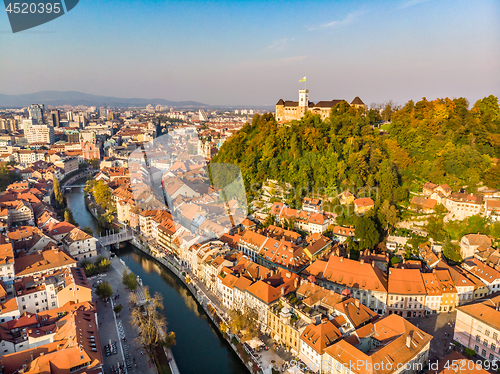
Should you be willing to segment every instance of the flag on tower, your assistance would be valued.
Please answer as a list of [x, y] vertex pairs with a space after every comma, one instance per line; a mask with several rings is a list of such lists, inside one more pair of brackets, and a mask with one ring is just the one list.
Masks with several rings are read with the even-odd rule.
[[299, 83], [304, 82], [306, 81], [306, 77], [302, 78], [299, 82]]

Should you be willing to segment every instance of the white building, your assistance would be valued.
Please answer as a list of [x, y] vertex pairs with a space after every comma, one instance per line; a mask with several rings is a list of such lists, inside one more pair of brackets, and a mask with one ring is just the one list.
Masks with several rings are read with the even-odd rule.
[[52, 126], [44, 125], [33, 125], [25, 131], [25, 136], [29, 144], [37, 143], [54, 144], [55, 140], [54, 129]]
[[78, 228], [75, 228], [68, 233], [63, 239], [62, 242], [65, 250], [73, 257], [77, 260], [92, 257], [97, 255], [96, 246], [98, 240]]

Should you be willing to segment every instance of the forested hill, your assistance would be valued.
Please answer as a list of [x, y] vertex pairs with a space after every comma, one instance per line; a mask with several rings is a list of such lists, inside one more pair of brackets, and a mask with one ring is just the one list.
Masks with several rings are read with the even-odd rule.
[[454, 190], [467, 184], [472, 191], [481, 180], [491, 187], [500, 188], [500, 166], [495, 166], [494, 160], [500, 157], [500, 108], [496, 97], [490, 96], [476, 102], [470, 110], [466, 99], [439, 99], [432, 101], [423, 100], [416, 103], [410, 101], [393, 115], [385, 133], [371, 126], [379, 119], [378, 113], [371, 111], [366, 115], [342, 102], [333, 108], [329, 117], [322, 122], [319, 116], [308, 113], [301, 120], [285, 125], [279, 125], [270, 113], [254, 117], [252, 123], [248, 124], [224, 143], [213, 162], [224, 162], [237, 164], [241, 168], [246, 184], [260, 183], [268, 178], [290, 183], [297, 187], [306, 186], [327, 187], [331, 194], [346, 188], [379, 186], [380, 201], [397, 202], [408, 198], [408, 192], [415, 180], [449, 184]]

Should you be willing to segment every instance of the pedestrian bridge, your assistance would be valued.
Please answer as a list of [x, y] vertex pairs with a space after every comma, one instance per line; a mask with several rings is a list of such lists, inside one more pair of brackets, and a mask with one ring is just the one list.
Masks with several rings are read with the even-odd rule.
[[118, 233], [112, 234], [105, 236], [97, 238], [99, 242], [103, 247], [131, 240], [133, 237], [133, 232], [130, 230], [126, 230], [128, 231], [123, 231]]

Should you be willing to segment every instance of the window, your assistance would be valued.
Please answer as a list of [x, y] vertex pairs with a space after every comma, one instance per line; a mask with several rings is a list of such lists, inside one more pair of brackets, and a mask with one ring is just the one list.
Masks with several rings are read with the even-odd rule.
[[494, 340], [498, 340], [498, 336], [497, 332], [494, 332], [493, 334], [493, 338]]
[[494, 355], [490, 353], [489, 356], [489, 360], [492, 361], [494, 360]]
[[492, 343], [491, 346], [492, 351], [495, 351], [496, 349], [496, 345]]
[[487, 347], [488, 345], [488, 341], [485, 339], [484, 338], [483, 345]]
[[[478, 334], [476, 337], [476, 341], [479, 342], [480, 342], [480, 337]], [[476, 350], [476, 352], [477, 352], [477, 351]]]
[[479, 324], [477, 328], [478, 332], [482, 332], [482, 325]]
[[486, 330], [485, 333], [486, 336], [489, 336], [490, 335], [490, 331], [488, 330]]
[[483, 357], [486, 357], [486, 350], [483, 349], [481, 353], [482, 358]]

